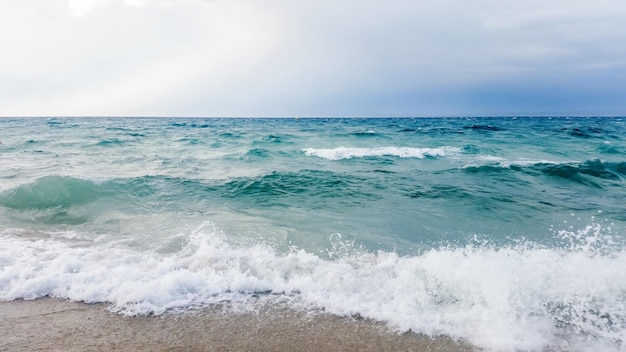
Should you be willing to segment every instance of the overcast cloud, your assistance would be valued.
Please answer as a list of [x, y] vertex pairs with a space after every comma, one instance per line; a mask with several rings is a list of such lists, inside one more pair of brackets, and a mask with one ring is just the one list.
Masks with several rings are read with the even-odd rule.
[[216, 0], [4, 0], [0, 5], [0, 116], [437, 116], [460, 115], [626, 115], [626, 0], [567, 1], [443, 0], [354, 1]]

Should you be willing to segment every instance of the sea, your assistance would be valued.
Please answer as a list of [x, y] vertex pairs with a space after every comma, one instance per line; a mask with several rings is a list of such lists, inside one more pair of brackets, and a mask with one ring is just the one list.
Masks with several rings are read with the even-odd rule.
[[130, 316], [176, 314], [228, 303], [234, 309], [251, 309], [260, 304], [286, 304], [290, 307], [376, 321], [396, 332], [450, 337], [486, 351], [626, 351], [626, 117], [302, 118], [4, 118], [0, 119], [0, 301], [27, 300], [49, 297], [88, 303], [104, 302], [115, 313]]

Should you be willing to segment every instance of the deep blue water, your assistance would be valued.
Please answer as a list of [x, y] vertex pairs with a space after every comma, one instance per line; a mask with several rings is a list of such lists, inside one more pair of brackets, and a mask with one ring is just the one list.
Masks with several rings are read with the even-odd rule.
[[52, 296], [88, 302], [106, 302], [124, 314], [159, 314], [169, 310], [188, 309], [224, 300], [251, 303], [260, 294], [271, 294], [304, 306], [322, 308], [338, 315], [353, 314], [387, 322], [394, 330], [449, 335], [491, 350], [623, 350], [626, 330], [626, 119], [616, 118], [511, 118], [331, 119], [38, 118], [0, 119], [0, 300]]

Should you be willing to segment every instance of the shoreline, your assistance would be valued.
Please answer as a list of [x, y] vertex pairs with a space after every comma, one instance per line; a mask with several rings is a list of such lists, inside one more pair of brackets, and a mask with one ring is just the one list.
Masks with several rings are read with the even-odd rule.
[[158, 316], [128, 317], [108, 311], [106, 304], [91, 304], [67, 301], [51, 298], [42, 298], [34, 300], [17, 300], [9, 302], [0, 302], [0, 351], [118, 351], [122, 350], [147, 351], [356, 351], [475, 351], [473, 347], [453, 340], [447, 337], [430, 337], [413, 333], [398, 334], [386, 328], [384, 324], [364, 319], [341, 317], [323, 313], [313, 313], [291, 308], [263, 305], [258, 310], [241, 312], [222, 307], [210, 307], [182, 313], [168, 313]]

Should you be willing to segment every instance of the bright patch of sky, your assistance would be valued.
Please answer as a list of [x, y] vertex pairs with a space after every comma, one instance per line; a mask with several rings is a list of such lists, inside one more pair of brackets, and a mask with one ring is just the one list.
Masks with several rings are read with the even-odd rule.
[[327, 1], [243, 0], [4, 0], [0, 5], [0, 108], [0, 116], [420, 116], [483, 115], [626, 115], [626, 2], [622, 0], [570, 1], [559, 0], [525, 1], [479, 0], [470, 2], [458, 0]]

